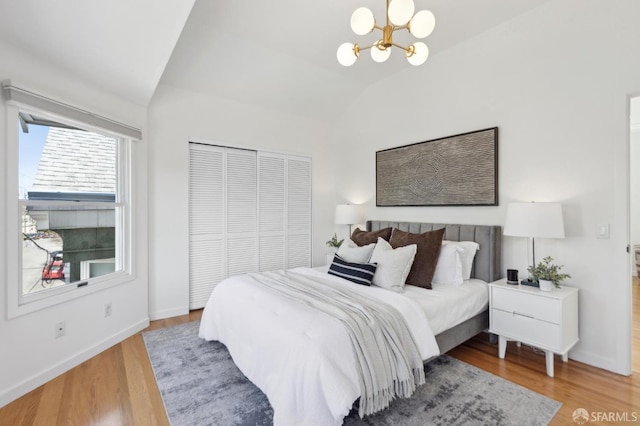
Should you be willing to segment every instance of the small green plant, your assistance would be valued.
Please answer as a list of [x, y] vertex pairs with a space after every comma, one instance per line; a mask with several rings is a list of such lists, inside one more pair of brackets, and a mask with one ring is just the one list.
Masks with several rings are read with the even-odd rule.
[[539, 283], [539, 280], [547, 280], [552, 282], [558, 288], [561, 281], [572, 277], [568, 274], [560, 273], [563, 265], [558, 265], [552, 264], [553, 258], [547, 255], [541, 262], [534, 266], [532, 266], [527, 269], [531, 277], [534, 281]]
[[330, 247], [338, 248], [342, 243], [345, 240], [338, 240], [336, 233], [335, 232], [333, 236], [330, 240], [326, 241], [326, 245]]

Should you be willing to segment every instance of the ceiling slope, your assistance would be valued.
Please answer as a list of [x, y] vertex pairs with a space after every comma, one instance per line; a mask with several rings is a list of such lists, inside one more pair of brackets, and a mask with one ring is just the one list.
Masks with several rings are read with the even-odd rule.
[[0, 5], [0, 38], [26, 53], [37, 57], [79, 79], [136, 104], [144, 106], [148, 105], [191, 10], [194, 0], [164, 0], [159, 2], [154, 0], [59, 0], [53, 1], [31, 0], [1, 0]]

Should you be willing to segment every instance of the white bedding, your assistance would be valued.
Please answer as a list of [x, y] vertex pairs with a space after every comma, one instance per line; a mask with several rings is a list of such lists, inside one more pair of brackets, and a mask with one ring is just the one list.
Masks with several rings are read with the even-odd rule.
[[432, 284], [433, 289], [429, 290], [409, 285], [405, 286], [404, 293], [418, 303], [423, 309], [428, 318], [432, 332], [436, 335], [457, 325], [487, 309], [489, 296], [488, 285], [485, 281], [475, 279], [465, 280], [462, 285], [439, 284]]
[[[309, 307], [286, 300], [253, 281], [251, 277], [243, 275], [228, 278], [217, 285], [208, 301], [202, 316], [199, 334], [203, 339], [220, 341], [226, 345], [235, 363], [246, 376], [266, 394], [274, 410], [274, 425], [318, 425], [341, 424], [354, 402], [361, 395], [354, 354], [348, 336], [338, 321]], [[438, 355], [439, 350], [423, 307], [412, 299], [412, 293], [395, 293], [381, 288], [360, 286], [318, 270], [296, 267], [296, 271], [339, 283], [349, 289], [387, 302], [403, 313], [423, 359]]]
[[[429, 290], [410, 285], [405, 285], [404, 294], [416, 301], [422, 308], [427, 316], [431, 330], [435, 335], [447, 330], [484, 311], [488, 308], [489, 293], [487, 281], [472, 278], [464, 281], [463, 285], [439, 284], [431, 284], [433, 289]], [[312, 268], [316, 271], [327, 273], [328, 265]]]

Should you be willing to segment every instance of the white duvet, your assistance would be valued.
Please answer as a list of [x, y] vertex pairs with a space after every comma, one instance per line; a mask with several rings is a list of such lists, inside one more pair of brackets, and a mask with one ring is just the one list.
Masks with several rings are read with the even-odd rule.
[[488, 284], [484, 281], [477, 279], [466, 280], [463, 285], [438, 284], [432, 284], [432, 289], [428, 290], [410, 285], [405, 286], [404, 294], [412, 299], [420, 305], [427, 316], [432, 332], [436, 335], [457, 325], [487, 309], [488, 305]]
[[[229, 277], [217, 285], [211, 295], [202, 315], [199, 336], [207, 340], [217, 340], [225, 344], [238, 368], [267, 396], [274, 410], [274, 425], [340, 425], [361, 393], [353, 350], [348, 336], [338, 321], [316, 310], [281, 297], [258, 284], [248, 275]], [[396, 293], [377, 287], [359, 286], [343, 279], [310, 268], [296, 268], [297, 272], [332, 281], [349, 289], [388, 302], [403, 314], [423, 359], [438, 355], [439, 350], [424, 310], [414, 301], [402, 293]]]

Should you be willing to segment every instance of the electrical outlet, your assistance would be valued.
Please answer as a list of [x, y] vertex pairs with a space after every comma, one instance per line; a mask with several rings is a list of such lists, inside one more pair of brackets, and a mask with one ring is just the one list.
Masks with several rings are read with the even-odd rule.
[[65, 335], [66, 331], [66, 326], [65, 321], [62, 321], [55, 324], [55, 338], [59, 338]]
[[104, 312], [104, 316], [107, 317], [111, 316], [112, 312], [112, 306], [111, 302], [108, 302], [105, 306]]

